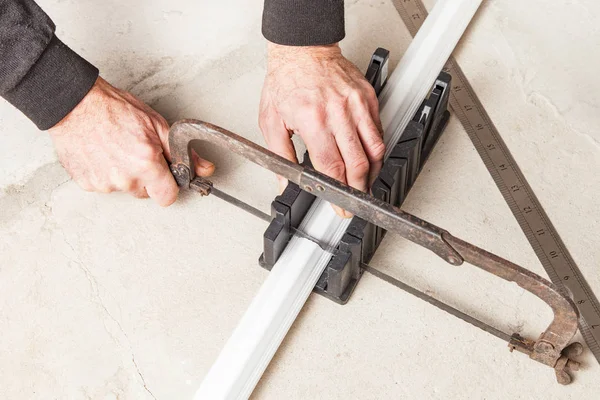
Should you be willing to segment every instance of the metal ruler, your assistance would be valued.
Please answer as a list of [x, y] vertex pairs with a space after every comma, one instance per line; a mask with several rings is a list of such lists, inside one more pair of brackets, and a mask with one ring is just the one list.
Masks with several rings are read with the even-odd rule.
[[[579, 328], [588, 346], [600, 364], [600, 304], [565, 246], [493, 123], [455, 59], [451, 57], [443, 70], [452, 75], [452, 88], [450, 96], [450, 104], [453, 111], [463, 125], [485, 165], [517, 220], [552, 282], [563, 291], [567, 291], [572, 297], [580, 313]], [[392, 0], [395, 6], [411, 35], [414, 37], [427, 16], [427, 11], [421, 0]]]

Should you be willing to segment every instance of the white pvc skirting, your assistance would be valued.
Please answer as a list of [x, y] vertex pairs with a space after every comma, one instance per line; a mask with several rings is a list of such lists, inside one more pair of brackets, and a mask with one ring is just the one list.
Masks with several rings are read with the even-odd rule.
[[[294, 236], [275, 265], [202, 383], [195, 396], [194, 400], [224, 400], [247, 399], [250, 395], [328, 263], [331, 255], [309, 240]], [[386, 86], [380, 96], [380, 113], [384, 131], [384, 141], [387, 147], [386, 159], [392, 149], [391, 143], [396, 143], [410, 120], [429, 91], [480, 4], [482, 0], [438, 0], [399, 64], [390, 77]], [[311, 236], [335, 247], [351, 221], [337, 216], [328, 202], [316, 199], [299, 228]]]

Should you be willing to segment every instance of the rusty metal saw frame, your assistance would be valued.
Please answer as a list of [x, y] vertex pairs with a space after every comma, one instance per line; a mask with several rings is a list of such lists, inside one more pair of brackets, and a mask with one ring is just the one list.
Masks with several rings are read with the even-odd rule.
[[215, 144], [239, 155], [297, 184], [304, 189], [364, 219], [430, 250], [450, 264], [457, 266], [467, 262], [509, 282], [513, 282], [542, 300], [552, 309], [554, 316], [546, 330], [536, 340], [526, 339], [515, 333], [511, 338], [509, 347], [526, 354], [532, 359], [555, 369], [559, 383], [566, 384], [572, 381], [568, 371], [578, 370], [579, 364], [570, 358], [581, 353], [581, 343], [569, 344], [576, 332], [579, 314], [572, 300], [561, 293], [555, 285], [535, 273], [452, 235], [447, 231], [413, 215], [405, 212], [366, 193], [356, 190], [309, 167], [305, 167], [287, 160], [257, 144], [215, 125], [197, 120], [182, 120], [173, 125], [170, 132], [169, 142], [173, 161], [171, 169], [179, 186], [191, 188], [205, 195], [211, 192], [211, 184], [201, 178], [194, 176], [189, 144], [197, 140]]

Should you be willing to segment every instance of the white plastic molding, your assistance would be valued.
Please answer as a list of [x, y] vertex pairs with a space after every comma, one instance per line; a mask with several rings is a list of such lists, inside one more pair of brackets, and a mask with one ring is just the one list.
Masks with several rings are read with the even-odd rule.
[[[294, 236], [273, 268], [202, 383], [195, 396], [194, 400], [241, 400], [249, 397], [320, 277], [330, 259], [331, 255], [309, 240]], [[436, 78], [464, 32], [482, 0], [438, 0], [397, 67], [391, 75], [380, 97], [380, 113], [384, 131], [384, 141], [388, 149], [384, 157], [387, 158], [392, 148], [391, 143], [396, 143], [412, 117], [431, 88]], [[350, 221], [337, 216], [328, 202], [316, 199], [298, 229], [333, 246], [337, 245]]]

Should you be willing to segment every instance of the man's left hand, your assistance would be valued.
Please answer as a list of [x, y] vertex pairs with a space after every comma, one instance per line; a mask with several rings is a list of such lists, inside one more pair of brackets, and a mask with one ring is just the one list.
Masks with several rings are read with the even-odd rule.
[[[295, 150], [291, 138], [292, 133], [300, 134], [309, 152], [315, 169], [357, 189], [366, 191], [380, 170], [385, 150], [379, 116], [378, 103], [374, 90], [357, 68], [342, 55], [339, 45], [299, 47], [283, 46], [270, 43], [268, 50], [268, 71], [263, 90], [260, 108], [259, 124], [269, 148], [284, 158], [297, 162]], [[349, 213], [334, 207], [340, 216], [349, 217]], [[281, 188], [285, 187], [286, 181], [281, 181]]]

